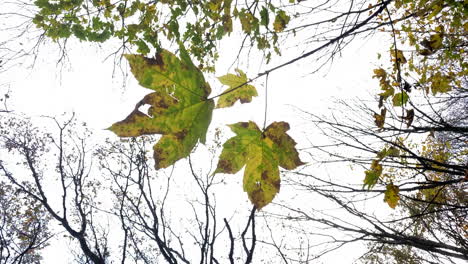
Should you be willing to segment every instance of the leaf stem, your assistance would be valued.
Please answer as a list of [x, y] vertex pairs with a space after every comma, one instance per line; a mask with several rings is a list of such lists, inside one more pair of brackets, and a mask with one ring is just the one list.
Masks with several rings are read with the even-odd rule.
[[266, 127], [267, 119], [268, 100], [268, 83], [269, 73], [266, 74], [265, 87], [265, 101], [264, 116], [264, 120], [263, 127], [262, 131], [264, 131]]

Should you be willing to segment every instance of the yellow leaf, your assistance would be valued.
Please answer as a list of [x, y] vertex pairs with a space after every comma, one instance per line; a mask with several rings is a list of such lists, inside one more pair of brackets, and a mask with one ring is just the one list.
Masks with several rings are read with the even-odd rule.
[[374, 74], [373, 78], [386, 78], [386, 71], [384, 69], [380, 68], [376, 69], [373, 70]]
[[280, 190], [280, 182], [279, 166], [285, 169], [292, 170], [299, 166], [304, 164], [300, 159], [297, 151], [295, 147], [296, 143], [286, 132], [290, 128], [287, 122], [275, 122], [271, 124], [262, 132], [254, 122], [240, 122], [229, 126], [236, 135], [225, 142], [215, 173], [227, 173], [232, 174], [236, 173], [245, 166], [243, 182], [243, 187], [250, 200], [258, 210], [269, 204]]
[[233, 74], [227, 74], [217, 78], [223, 84], [230, 87], [224, 92], [225, 94], [221, 95], [217, 103], [217, 108], [223, 108], [232, 106], [236, 101], [240, 101], [242, 104], [251, 102], [253, 97], [258, 95], [255, 87], [246, 83], [248, 82], [248, 78], [244, 72], [236, 68], [237, 75]]
[[403, 51], [397, 49], [395, 52], [395, 50], [391, 50], [392, 61], [395, 61], [399, 63], [404, 64], [408, 61], [407, 60], [404, 55], [403, 52]]
[[437, 72], [430, 78], [431, 82], [431, 90], [433, 95], [435, 95], [438, 93], [446, 93], [452, 90], [451, 82], [452, 78], [450, 76], [444, 75], [443, 76], [441, 72]]
[[278, 32], [283, 32], [290, 20], [290, 18], [286, 13], [285, 11], [281, 10], [277, 13], [273, 26], [275, 31]]
[[385, 202], [394, 210], [397, 205], [399, 200], [400, 200], [399, 193], [399, 187], [394, 185], [392, 184], [394, 183], [391, 183], [386, 186], [386, 190], [384, 196], [384, 202]]
[[[135, 105], [135, 109], [123, 120], [112, 125], [109, 129], [120, 137], [134, 137], [152, 134], [162, 134], [163, 136], [153, 148], [156, 169], [163, 168], [173, 165], [176, 161], [188, 156], [198, 142], [204, 143], [214, 107], [214, 101], [208, 99], [211, 89], [205, 81], [203, 74], [192, 62], [187, 52], [181, 44], [181, 54], [180, 59], [167, 50], [163, 50], [156, 54], [156, 58], [149, 58], [139, 55], [126, 55], [133, 74], [141, 86], [154, 90]], [[140, 110], [140, 106], [150, 106], [146, 114]]]

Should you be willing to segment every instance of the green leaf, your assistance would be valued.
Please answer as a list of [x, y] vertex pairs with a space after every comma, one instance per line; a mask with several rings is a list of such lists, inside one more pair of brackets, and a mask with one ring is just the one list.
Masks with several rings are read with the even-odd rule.
[[393, 87], [389, 86], [382, 86], [382, 88], [383, 92], [378, 95], [383, 97], [383, 99], [387, 99], [389, 97], [394, 95], [395, 91]]
[[385, 202], [394, 210], [397, 205], [399, 200], [400, 200], [399, 193], [399, 187], [394, 185], [392, 184], [394, 183], [391, 183], [386, 186], [386, 190], [384, 196], [384, 202]]
[[230, 87], [224, 92], [225, 94], [221, 95], [217, 103], [217, 108], [231, 107], [238, 100], [242, 103], [248, 103], [252, 101], [252, 97], [258, 95], [255, 87], [251, 85], [245, 84], [248, 80], [247, 75], [242, 71], [236, 68], [237, 75], [232, 74], [228, 74], [217, 78], [221, 83]]
[[377, 157], [380, 161], [381, 160], [387, 157], [396, 157], [400, 156], [400, 152], [399, 149], [393, 146], [387, 148], [386, 147], [381, 150], [381, 151], [377, 153]]
[[380, 165], [379, 160], [373, 160], [371, 166], [370, 170], [366, 170], [365, 172], [364, 187], [368, 186], [368, 189], [370, 189], [377, 183], [379, 178], [380, 178], [383, 169], [381, 163]]
[[386, 152], [387, 156], [394, 157], [399, 157], [400, 155], [400, 150], [397, 148], [393, 146], [392, 146], [388, 148]]
[[150, 48], [147, 45], [143, 40], [138, 40], [136, 43], [136, 44], [138, 48], [137, 52], [141, 54], [148, 54], [150, 52]]
[[257, 29], [258, 25], [258, 19], [247, 10], [244, 9], [243, 8], [239, 14], [239, 18], [241, 23], [242, 29], [245, 33], [250, 34], [253, 30]]
[[[163, 136], [154, 147], [155, 169], [164, 168], [173, 165], [176, 161], [189, 155], [191, 151], [198, 141], [204, 143], [208, 127], [210, 123], [214, 104], [213, 100], [206, 100], [211, 91], [210, 86], [206, 83], [202, 73], [192, 62], [185, 49], [181, 46], [181, 59], [165, 49], [157, 53], [156, 58], [147, 58], [140, 55], [125, 55], [130, 65], [132, 73], [142, 86], [156, 91], [145, 96], [141, 101], [137, 103], [135, 109], [123, 120], [112, 125], [109, 129], [121, 137], [133, 137], [152, 134], [162, 134]], [[148, 114], [141, 112], [140, 107], [149, 105]]]
[[402, 92], [394, 95], [392, 101], [394, 106], [402, 106], [406, 104], [409, 98], [409, 97], [406, 92]]
[[296, 142], [285, 132], [289, 130], [289, 124], [285, 122], [275, 122], [269, 125], [263, 133], [253, 121], [229, 125], [231, 129], [236, 135], [228, 140], [224, 145], [215, 173], [224, 173], [235, 174], [246, 165], [243, 182], [243, 187], [251, 202], [255, 205], [258, 210], [262, 208], [271, 202], [280, 189], [280, 183], [279, 166], [289, 170], [295, 169], [299, 166], [304, 164], [300, 159], [297, 151], [295, 148]]
[[260, 24], [266, 27], [268, 26], [269, 22], [269, 15], [268, 8], [267, 10], [264, 6], [260, 12], [260, 18], [261, 16]]

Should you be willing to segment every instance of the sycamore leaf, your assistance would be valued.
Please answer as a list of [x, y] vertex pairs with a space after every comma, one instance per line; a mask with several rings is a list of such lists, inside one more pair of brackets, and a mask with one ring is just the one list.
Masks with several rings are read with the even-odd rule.
[[[204, 143], [208, 127], [210, 123], [214, 104], [213, 100], [206, 100], [211, 91], [210, 86], [206, 83], [202, 73], [192, 62], [185, 49], [181, 46], [181, 59], [165, 49], [157, 53], [155, 58], [147, 58], [140, 55], [125, 55], [130, 65], [132, 73], [142, 86], [155, 91], [144, 97], [141, 101], [137, 103], [135, 109], [123, 120], [112, 125], [109, 129], [120, 137], [133, 137], [152, 134], [162, 134], [163, 136], [154, 147], [155, 169], [164, 168], [173, 165], [176, 161], [189, 155], [191, 151], [198, 141]], [[143, 106], [149, 106], [148, 113], [144, 113], [139, 109]]]
[[280, 176], [278, 166], [290, 170], [304, 164], [300, 159], [297, 151], [295, 148], [296, 142], [285, 132], [289, 130], [289, 124], [285, 122], [275, 122], [269, 125], [263, 133], [253, 121], [229, 125], [231, 129], [236, 135], [228, 140], [224, 145], [215, 173], [224, 173], [235, 174], [246, 165], [243, 181], [243, 189], [247, 193], [250, 200], [258, 210], [271, 202], [280, 189]]
[[242, 29], [245, 33], [249, 34], [257, 29], [259, 24], [258, 19], [248, 10], [244, 9], [243, 8], [239, 14], [239, 18], [241, 23]]
[[286, 13], [285, 11], [281, 10], [277, 12], [273, 25], [275, 31], [278, 32], [283, 32], [290, 20], [290, 18]]
[[224, 92], [225, 94], [221, 95], [217, 103], [216, 109], [217, 108], [231, 107], [238, 100], [242, 103], [247, 103], [251, 102], [253, 96], [258, 96], [257, 91], [255, 87], [251, 85], [245, 84], [248, 80], [247, 75], [242, 71], [236, 68], [237, 75], [233, 74], [227, 74], [217, 78], [223, 84], [230, 87]]
[[394, 106], [402, 106], [406, 104], [409, 98], [409, 97], [406, 92], [402, 92], [394, 95], [392, 101]]
[[379, 160], [373, 160], [371, 164], [371, 166], [370, 170], [366, 170], [365, 172], [364, 187], [368, 186], [366, 187], [369, 189], [371, 189], [378, 181], [381, 175], [383, 170], [382, 166], [379, 162]]
[[397, 205], [399, 200], [400, 200], [399, 193], [399, 187], [394, 185], [392, 184], [394, 183], [391, 183], [386, 186], [386, 190], [384, 196], [384, 202], [385, 202], [394, 210]]

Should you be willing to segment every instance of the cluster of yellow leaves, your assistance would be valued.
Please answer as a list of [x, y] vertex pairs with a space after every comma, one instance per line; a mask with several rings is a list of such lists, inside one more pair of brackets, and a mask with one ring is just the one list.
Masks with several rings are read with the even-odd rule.
[[401, 24], [401, 32], [398, 36], [402, 44], [406, 44], [415, 49], [415, 52], [412, 52], [410, 62], [406, 70], [408, 75], [410, 74], [418, 79], [418, 87], [421, 87], [427, 93], [432, 92], [433, 95], [450, 92], [455, 87], [461, 87], [460, 79], [467, 75], [467, 63], [465, 59], [466, 55], [463, 47], [466, 40], [466, 35], [468, 31], [468, 6], [462, 2], [435, 0], [431, 1], [423, 0], [415, 1], [397, 1], [396, 5], [395, 14], [402, 9], [418, 15], [413, 19], [403, 20]]
[[[468, 5], [464, 2], [436, 0], [417, 0], [413, 1], [401, 0], [396, 0], [389, 10], [393, 23], [389, 30], [399, 42], [394, 44], [390, 51], [391, 67], [374, 69], [373, 78], [378, 78], [381, 91], [379, 95], [379, 113], [373, 114], [375, 124], [379, 129], [384, 129], [388, 107], [402, 107], [400, 118], [408, 127], [412, 126], [415, 115], [415, 109], [405, 109], [409, 100], [414, 93], [410, 95], [411, 89], [417, 89], [422, 93], [429, 95], [435, 95], [449, 93], [462, 87], [468, 73], [468, 65], [464, 48], [468, 31]], [[386, 169], [381, 162], [382, 158], [378, 156], [366, 172], [364, 186], [370, 188], [375, 185]], [[430, 155], [431, 159], [445, 163], [451, 154], [447, 151], [439, 148], [438, 144], [430, 143], [424, 145], [425, 150], [420, 155]], [[393, 209], [397, 205], [399, 188], [390, 182], [387, 186], [384, 199]], [[382, 15], [378, 18], [385, 24], [390, 21], [388, 16]], [[434, 192], [432, 188], [423, 192]], [[383, 104], [388, 100], [391, 104]]]
[[[381, 163], [384, 159], [389, 158], [397, 158], [401, 156], [400, 150], [397, 144], [393, 144], [389, 146], [386, 146], [379, 151], [374, 159], [371, 164], [370, 169], [365, 171], [364, 187], [371, 189], [377, 184], [379, 180], [386, 178], [385, 182], [387, 182], [386, 189], [384, 193], [384, 200], [393, 210], [396, 206], [400, 198], [399, 195], [399, 187], [393, 184], [391, 174], [387, 174], [393, 170], [391, 169], [386, 169]], [[384, 174], [384, 170], [386, 171]]]

